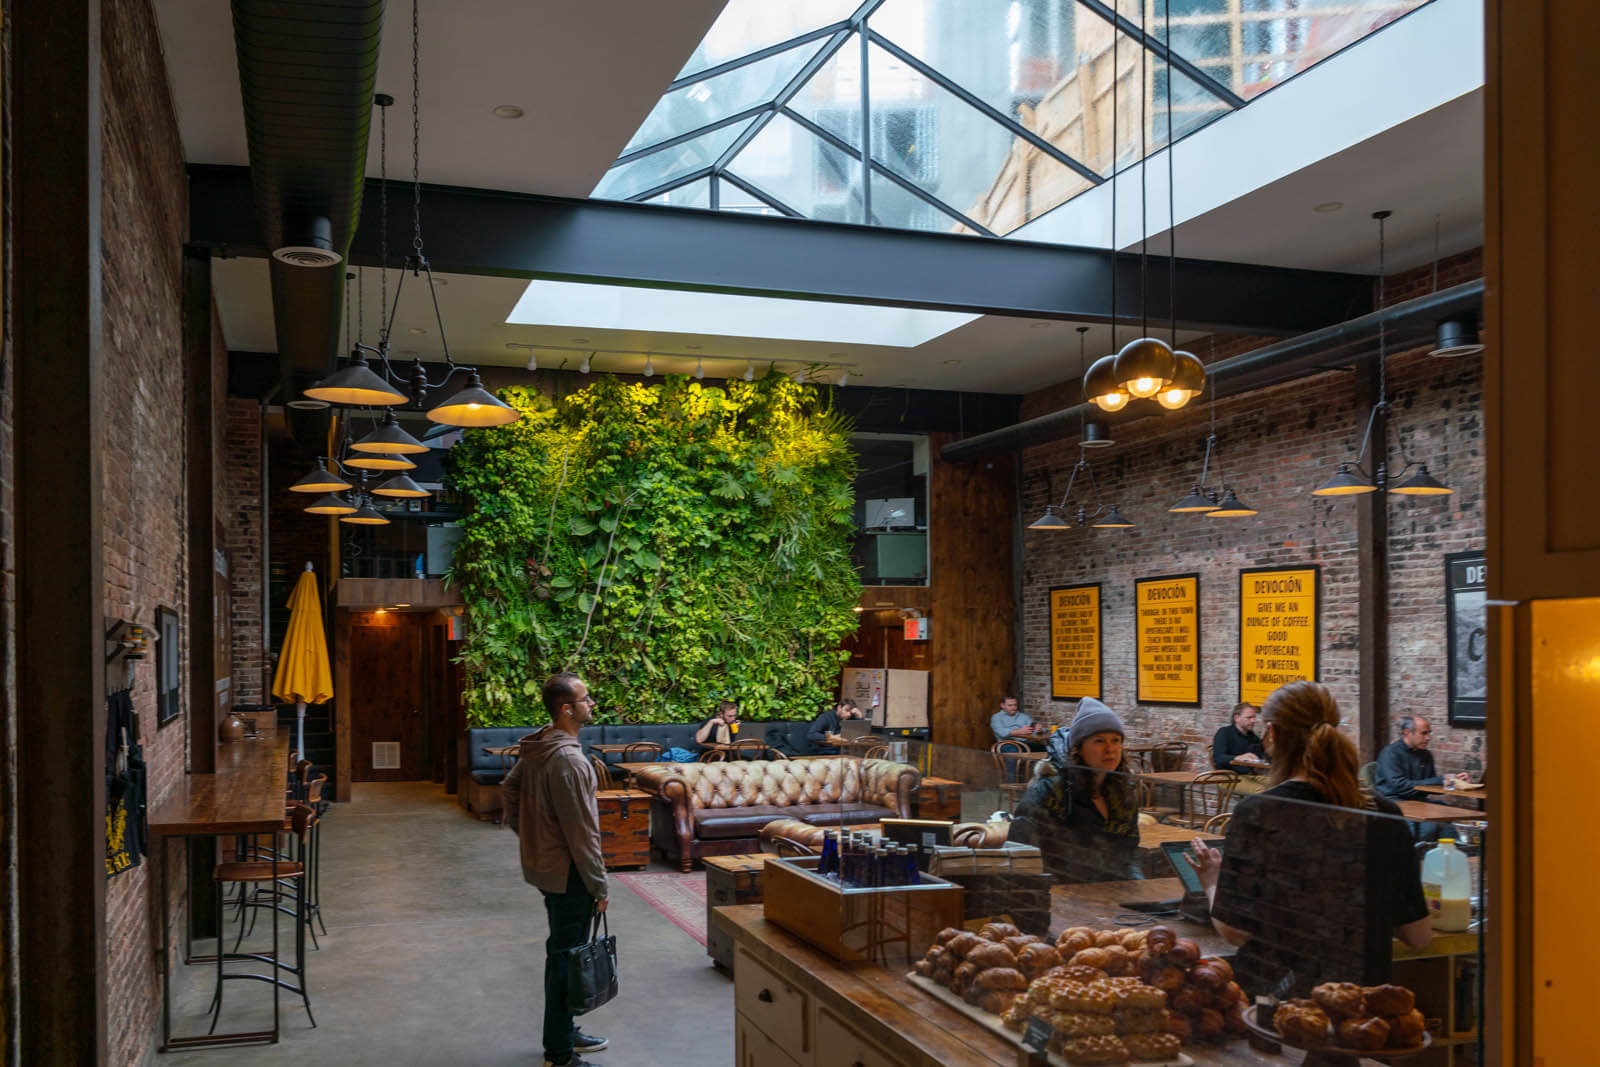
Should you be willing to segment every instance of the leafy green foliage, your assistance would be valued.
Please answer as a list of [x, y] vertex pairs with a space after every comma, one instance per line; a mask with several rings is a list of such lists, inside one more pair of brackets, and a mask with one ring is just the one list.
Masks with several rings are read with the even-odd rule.
[[544, 678], [560, 669], [578, 670], [606, 705], [632, 721], [658, 722], [703, 720], [721, 698], [738, 700], [750, 719], [806, 716], [825, 703], [844, 659], [839, 640], [854, 628], [859, 586], [851, 558], [854, 463], [847, 419], [825, 406], [817, 389], [772, 372], [759, 381], [709, 389], [683, 376], [670, 376], [660, 385], [626, 384], [608, 376], [557, 403], [528, 389], [511, 388], [501, 395], [525, 417], [509, 426], [472, 431], [450, 451], [450, 477], [469, 503], [450, 578], [462, 591], [469, 619], [461, 659], [467, 671], [467, 717], [473, 725], [518, 725], [542, 720], [537, 694]]

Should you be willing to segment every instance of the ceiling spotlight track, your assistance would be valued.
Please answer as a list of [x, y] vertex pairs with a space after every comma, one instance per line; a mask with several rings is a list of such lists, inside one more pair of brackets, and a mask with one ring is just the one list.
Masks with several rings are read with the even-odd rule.
[[[1406, 452], [1402, 438], [1400, 446], [1402, 466], [1398, 475], [1391, 481], [1388, 469], [1388, 415], [1391, 406], [1387, 394], [1386, 365], [1386, 333], [1384, 320], [1380, 317], [1378, 329], [1378, 396], [1369, 413], [1358, 453], [1354, 462], [1341, 462], [1334, 476], [1312, 491], [1312, 495], [1327, 497], [1360, 495], [1381, 491], [1402, 495], [1447, 496], [1453, 491], [1430, 475], [1425, 464], [1411, 459]], [[1393, 213], [1382, 209], [1371, 216], [1378, 224], [1378, 309], [1383, 309], [1386, 265], [1385, 220]], [[1380, 428], [1370, 470], [1363, 465], [1373, 441], [1375, 426]]]

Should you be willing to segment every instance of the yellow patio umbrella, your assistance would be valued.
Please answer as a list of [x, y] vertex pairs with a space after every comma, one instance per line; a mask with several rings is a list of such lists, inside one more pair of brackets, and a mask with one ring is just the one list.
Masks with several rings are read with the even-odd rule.
[[290, 619], [282, 647], [272, 692], [277, 700], [295, 702], [297, 715], [297, 751], [305, 758], [303, 730], [306, 704], [326, 702], [334, 695], [319, 594], [312, 564], [308, 562], [288, 601]]

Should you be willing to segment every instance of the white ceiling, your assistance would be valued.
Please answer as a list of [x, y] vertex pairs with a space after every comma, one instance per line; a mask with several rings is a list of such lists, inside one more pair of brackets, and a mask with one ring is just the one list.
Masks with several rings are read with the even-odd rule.
[[[422, 0], [422, 179], [434, 183], [579, 197], [589, 193], [714, 21], [723, 0], [540, 0], [475, 0], [453, 3]], [[1376, 261], [1370, 212], [1380, 207], [1396, 211], [1390, 231], [1390, 269], [1426, 262], [1433, 252], [1433, 216], [1441, 215], [1445, 254], [1482, 244], [1481, 90], [1464, 96], [1182, 222], [1176, 235], [1182, 256], [1322, 269], [1373, 271]], [[780, 361], [780, 367], [819, 362], [850, 366], [853, 383], [1023, 393], [1078, 375], [1076, 324], [986, 316], [913, 349], [723, 337], [710, 334], [609, 331], [504, 324], [525, 285], [522, 281], [461, 275], [446, 277], [438, 298], [457, 360], [502, 365], [526, 364], [528, 352], [506, 348], [507, 341], [574, 349], [539, 353], [541, 367], [582, 361], [577, 349], [600, 349], [593, 368], [638, 371], [642, 356], [606, 355], [606, 351], [681, 353], [653, 359], [658, 372], [691, 372], [695, 356]], [[186, 157], [194, 163], [248, 163], [229, 7], [190, 0], [155, 0]], [[276, 349], [266, 262], [241, 259], [215, 262], [215, 290], [226, 340], [232, 349], [263, 351]], [[409, 176], [409, 2], [390, 3], [377, 88], [400, 100], [390, 117], [390, 176]], [[409, 281], [395, 330], [394, 352], [438, 359], [443, 354], [424, 289]], [[1109, 349], [1109, 330], [1098, 326], [1086, 336], [1090, 359]], [[376, 333], [376, 279], [368, 272], [368, 340]], [[521, 106], [527, 117], [503, 121], [490, 113], [500, 103]], [[743, 363], [706, 363], [709, 376], [740, 375]], [[367, 173], [378, 173], [376, 125]], [[1316, 213], [1313, 205], [1343, 201], [1338, 212]], [[1152, 235], [1152, 249], [1165, 249], [1165, 234]]]

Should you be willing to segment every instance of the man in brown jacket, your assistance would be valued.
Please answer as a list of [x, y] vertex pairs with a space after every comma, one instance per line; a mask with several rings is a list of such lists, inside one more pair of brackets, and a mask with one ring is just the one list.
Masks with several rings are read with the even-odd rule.
[[578, 741], [579, 729], [592, 720], [594, 705], [584, 682], [571, 672], [554, 674], [543, 686], [542, 698], [552, 724], [521, 739], [519, 759], [502, 784], [506, 823], [518, 833], [523, 878], [542, 892], [550, 927], [546, 947], [543, 1041], [545, 1067], [593, 1067], [575, 1053], [603, 1050], [608, 1041], [579, 1031], [567, 1006], [563, 953], [586, 942], [593, 916], [608, 909], [607, 882], [599, 832], [595, 774]]

